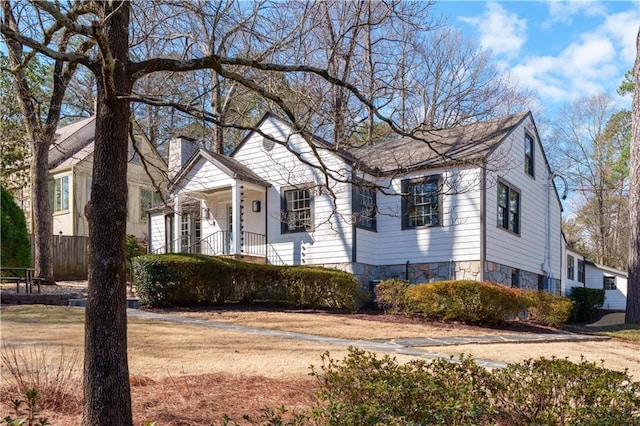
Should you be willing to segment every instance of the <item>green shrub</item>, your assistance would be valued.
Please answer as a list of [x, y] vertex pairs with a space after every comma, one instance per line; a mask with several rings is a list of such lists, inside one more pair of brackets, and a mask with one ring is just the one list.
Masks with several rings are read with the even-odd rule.
[[140, 256], [133, 259], [134, 283], [142, 304], [153, 307], [160, 306], [221, 303], [227, 301], [251, 303], [257, 302], [299, 307], [321, 308], [356, 309], [362, 296], [356, 278], [351, 274], [341, 271], [318, 267], [308, 267], [280, 266], [248, 263], [230, 259], [197, 255], [178, 254]]
[[0, 202], [0, 231], [2, 236], [0, 239], [0, 263], [4, 266], [27, 267], [31, 267], [31, 246], [28, 236], [25, 217], [23, 212], [14, 201], [12, 195], [2, 186], [0, 186], [1, 197]]
[[460, 280], [462, 281], [444, 281], [412, 286], [406, 291], [414, 312], [428, 319], [437, 319], [447, 321], [457, 321], [468, 323], [496, 324], [516, 315], [522, 310], [528, 307], [529, 302], [520, 290], [492, 283]]
[[574, 302], [574, 306], [571, 317], [571, 322], [582, 322], [590, 320], [594, 318], [598, 310], [602, 308], [605, 298], [605, 291], [602, 289], [595, 289], [583, 287], [573, 287], [568, 297]]
[[326, 352], [322, 358], [323, 364], [318, 371], [312, 367], [312, 374], [318, 382], [318, 402], [306, 424], [349, 425], [402, 425], [433, 424], [460, 425], [594, 425], [640, 425], [640, 382], [632, 382], [627, 372], [615, 372], [583, 360], [579, 363], [557, 359], [528, 360], [520, 364], [510, 364], [506, 368], [489, 371], [479, 366], [469, 357], [410, 362], [402, 365], [389, 356], [379, 357], [350, 347], [348, 356], [342, 361], [333, 360]]
[[348, 356], [343, 361], [335, 361], [326, 353], [322, 356], [323, 364], [318, 371], [312, 367], [312, 375], [317, 379], [319, 403], [315, 410], [315, 417], [321, 420], [320, 424], [335, 425], [474, 424], [487, 424], [492, 415], [484, 383], [490, 375], [488, 371], [478, 366], [469, 358], [462, 358], [458, 363], [440, 359], [430, 361], [416, 360], [402, 365], [387, 355], [380, 359], [373, 354], [350, 347]]
[[529, 311], [531, 319], [556, 327], [563, 324], [567, 323], [571, 315], [573, 307], [573, 301], [565, 297], [556, 295], [543, 291], [531, 291], [526, 294], [530, 301]]
[[411, 312], [409, 300], [407, 293], [409, 287], [409, 283], [403, 280], [389, 279], [380, 282], [375, 288], [376, 301], [377, 305], [387, 313], [396, 314], [403, 312]]
[[574, 363], [565, 359], [550, 359], [542, 358], [537, 360], [528, 360], [520, 364], [512, 364], [504, 369], [494, 371], [494, 382], [492, 386], [492, 396], [504, 422], [511, 425], [640, 425], [640, 382], [633, 383], [628, 373], [612, 371], [583, 360], [579, 363]]

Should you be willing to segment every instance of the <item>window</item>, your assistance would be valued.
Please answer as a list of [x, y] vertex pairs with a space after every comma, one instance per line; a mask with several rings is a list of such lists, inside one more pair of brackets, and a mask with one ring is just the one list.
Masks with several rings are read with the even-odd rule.
[[517, 268], [512, 268], [511, 271], [511, 287], [515, 288], [519, 288], [520, 286], [520, 272]]
[[617, 288], [616, 285], [616, 280], [615, 276], [604, 276], [603, 279], [603, 286], [604, 290], [614, 290]]
[[498, 226], [502, 228], [510, 231], [516, 234], [520, 233], [520, 193], [515, 189], [502, 182], [498, 182]]
[[162, 204], [162, 200], [160, 194], [157, 192], [153, 192], [149, 190], [144, 188], [140, 188], [140, 214], [139, 218], [141, 222], [146, 222], [147, 218], [147, 214], [146, 211], [151, 208], [156, 207]]
[[376, 199], [376, 189], [368, 186], [363, 182], [354, 184], [354, 206], [353, 211], [355, 215], [356, 225], [359, 227], [370, 230], [376, 230], [376, 212], [377, 208]]
[[53, 213], [61, 211], [69, 210], [69, 176], [65, 176], [49, 181], [50, 202]]
[[90, 175], [87, 179], [87, 201], [89, 201], [91, 200], [92, 188], [92, 178]]
[[532, 136], [525, 132], [525, 137], [524, 154], [525, 172], [531, 176], [534, 176], [534, 140]]
[[567, 279], [572, 280], [574, 280], [574, 272], [575, 264], [574, 257], [570, 255], [567, 255]]
[[439, 226], [441, 221], [440, 218], [440, 174], [423, 178], [402, 181], [402, 191], [404, 195], [402, 202], [402, 218], [403, 216], [402, 229], [408, 229], [426, 226]]
[[585, 262], [582, 260], [578, 260], [578, 281], [584, 284], [585, 282]]
[[308, 231], [312, 229], [312, 219], [313, 215], [312, 196], [311, 189], [306, 188], [302, 189], [297, 189], [285, 190], [282, 199], [282, 207], [283, 215], [281, 231], [285, 233]]

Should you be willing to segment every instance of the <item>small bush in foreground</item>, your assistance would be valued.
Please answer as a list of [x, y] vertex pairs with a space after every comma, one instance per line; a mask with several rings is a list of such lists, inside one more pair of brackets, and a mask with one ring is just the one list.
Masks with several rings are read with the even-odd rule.
[[550, 359], [542, 358], [537, 360], [527, 360], [520, 364], [510, 364], [506, 369], [494, 371], [494, 386], [491, 392], [496, 405], [507, 424], [562, 425], [640, 425], [640, 382], [633, 383], [627, 373], [608, 370], [584, 359], [579, 364], [563, 359]]
[[342, 361], [332, 360], [328, 354], [323, 355], [323, 364], [319, 370], [311, 370], [320, 388], [318, 394], [319, 402], [313, 412], [313, 418], [321, 424], [334, 425], [413, 425], [417, 424], [476, 425], [640, 425], [640, 382], [632, 382], [627, 372], [615, 372], [585, 361], [578, 363], [554, 358], [525, 361], [521, 364], [510, 364], [504, 369], [489, 371], [479, 366], [469, 357], [445, 360], [417, 361], [401, 364], [389, 356], [379, 357], [350, 347], [348, 356]]
[[77, 402], [75, 398], [77, 382], [76, 374], [78, 361], [78, 350], [68, 353], [61, 347], [57, 353], [44, 346], [36, 346], [29, 348], [18, 348], [8, 345], [4, 345], [0, 353], [0, 358], [3, 374], [17, 395], [26, 395], [33, 394], [42, 408], [55, 409], [73, 404]]
[[379, 359], [373, 354], [350, 347], [348, 356], [342, 361], [332, 360], [327, 352], [322, 356], [323, 364], [319, 371], [312, 369], [312, 376], [316, 377], [320, 389], [318, 395], [320, 402], [314, 413], [323, 425], [379, 425], [430, 424], [485, 424], [490, 421], [492, 415], [485, 383], [490, 377], [490, 372], [476, 365], [470, 358], [461, 358], [458, 363], [440, 359], [429, 361], [417, 360], [402, 365], [388, 355]]
[[605, 291], [602, 289], [595, 289], [583, 287], [573, 287], [568, 297], [574, 301], [574, 308], [572, 312], [571, 319], [572, 322], [583, 322], [588, 321], [594, 318], [598, 310], [602, 308], [605, 298]]
[[458, 281], [443, 281], [412, 286], [407, 291], [408, 297], [417, 314], [429, 319], [435, 319], [447, 321], [458, 321], [466, 323], [475, 323], [494, 324], [499, 323], [510, 317], [514, 317], [522, 310], [528, 308], [529, 302], [520, 290], [493, 283], [464, 280]]

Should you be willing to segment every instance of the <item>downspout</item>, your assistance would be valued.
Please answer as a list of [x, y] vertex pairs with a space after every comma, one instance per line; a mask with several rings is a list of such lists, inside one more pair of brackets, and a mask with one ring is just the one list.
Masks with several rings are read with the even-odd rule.
[[486, 164], [485, 162], [481, 170], [481, 182], [480, 213], [480, 265], [479, 274], [480, 281], [485, 281], [484, 271], [485, 269], [486, 255], [486, 193], [487, 189], [486, 184]]
[[269, 263], [269, 250], [268, 227], [268, 209], [269, 187], [267, 187], [266, 189], [265, 187], [264, 206], [264, 210], [265, 232], [265, 259], [266, 263]]

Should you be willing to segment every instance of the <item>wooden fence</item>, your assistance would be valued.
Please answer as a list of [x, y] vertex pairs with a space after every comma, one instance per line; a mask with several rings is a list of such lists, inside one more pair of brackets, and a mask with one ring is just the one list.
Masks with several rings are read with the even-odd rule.
[[[82, 236], [71, 236], [53, 235], [53, 244], [54, 280], [87, 279], [88, 269], [88, 237]], [[32, 259], [34, 256], [33, 236], [30, 236], [32, 249]]]

